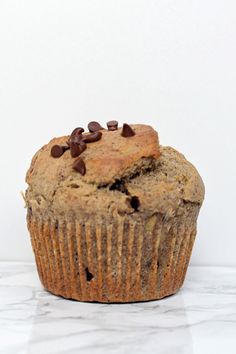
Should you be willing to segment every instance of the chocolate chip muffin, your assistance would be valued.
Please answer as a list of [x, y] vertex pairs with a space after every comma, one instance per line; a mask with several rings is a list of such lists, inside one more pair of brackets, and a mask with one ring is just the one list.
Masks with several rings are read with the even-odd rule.
[[195, 167], [173, 148], [160, 146], [157, 132], [148, 125], [131, 125], [125, 124], [119, 129], [117, 121], [109, 121], [105, 130], [96, 122], [90, 122], [88, 126], [89, 132], [85, 133], [83, 128], [76, 128], [71, 135], [53, 139], [39, 150], [33, 158], [26, 177], [28, 188], [25, 196], [27, 208], [27, 221], [39, 276], [44, 287], [54, 294], [81, 301], [116, 302], [129, 302], [159, 299], [175, 293], [183, 284], [196, 233], [197, 218], [204, 198], [204, 185]]

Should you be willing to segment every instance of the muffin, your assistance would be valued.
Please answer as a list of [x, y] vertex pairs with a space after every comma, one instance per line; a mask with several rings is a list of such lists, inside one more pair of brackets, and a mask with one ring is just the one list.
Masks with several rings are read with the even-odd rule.
[[132, 302], [159, 299], [177, 292], [183, 284], [195, 237], [198, 214], [204, 198], [204, 185], [200, 176], [194, 166], [181, 154], [173, 148], [160, 146], [157, 132], [151, 126], [139, 124], [133, 125], [124, 124], [119, 129], [117, 121], [109, 121], [105, 130], [96, 122], [90, 122], [88, 126], [89, 132], [85, 133], [83, 128], [76, 128], [71, 135], [53, 139], [39, 150], [33, 158], [26, 176], [28, 187], [25, 196], [27, 211], [27, 222], [37, 266], [38, 273], [43, 286], [53, 294], [80, 301], [115, 302]]

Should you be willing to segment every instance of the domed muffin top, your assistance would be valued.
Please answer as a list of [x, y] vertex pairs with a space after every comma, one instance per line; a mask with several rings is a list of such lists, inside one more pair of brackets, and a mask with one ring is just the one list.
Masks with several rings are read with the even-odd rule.
[[[67, 146], [70, 137], [66, 136], [53, 139], [36, 154], [32, 162], [31, 168], [27, 175], [27, 183], [32, 184], [40, 178], [51, 181], [55, 178], [58, 179], [65, 178], [72, 175], [79, 180], [89, 183], [94, 183], [101, 185], [112, 183], [116, 180], [135, 172], [143, 166], [147, 168], [153, 159], [157, 159], [160, 155], [158, 137], [157, 132], [149, 126], [140, 124], [138, 125], [131, 125], [135, 135], [126, 137], [122, 136], [122, 128], [112, 131], [103, 129], [98, 132], [102, 135], [98, 141], [92, 141], [86, 144], [87, 148], [80, 154], [75, 159], [71, 156], [71, 152]], [[79, 156], [78, 161], [82, 159], [85, 165], [86, 172], [84, 174], [72, 168]], [[65, 149], [64, 153], [58, 158], [51, 156], [51, 150], [57, 146]], [[87, 141], [89, 136], [97, 134], [93, 132], [91, 133], [81, 133], [82, 141]], [[80, 144], [72, 141], [71, 149]]]
[[132, 214], [137, 211], [149, 214], [159, 212], [172, 216], [183, 200], [201, 204], [204, 196], [204, 188], [201, 178], [196, 170], [184, 157], [172, 148], [163, 148], [159, 146], [158, 134], [151, 126], [138, 124], [129, 126], [125, 123], [122, 128], [117, 128], [117, 122], [113, 121], [108, 123], [108, 129], [102, 129], [98, 123], [92, 121], [88, 126], [91, 133], [84, 133], [82, 128], [75, 129], [71, 135], [52, 139], [49, 143], [41, 148], [33, 158], [30, 168], [27, 173], [26, 180], [29, 186], [26, 195], [27, 206], [36, 211], [60, 215], [73, 212], [74, 216], [84, 213]]

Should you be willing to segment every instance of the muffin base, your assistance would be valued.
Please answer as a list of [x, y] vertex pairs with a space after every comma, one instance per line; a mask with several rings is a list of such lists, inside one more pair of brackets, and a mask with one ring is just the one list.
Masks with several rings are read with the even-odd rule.
[[196, 234], [196, 223], [199, 210], [199, 205], [189, 203], [186, 207], [186, 212], [182, 215], [166, 219], [163, 215], [158, 213], [144, 220], [138, 214], [129, 216], [118, 216], [114, 218], [96, 217], [91, 223], [91, 216], [78, 221], [71, 215], [70, 220], [49, 218], [39, 214], [35, 216], [28, 212], [27, 221], [39, 276], [44, 287], [53, 294], [67, 298], [82, 301], [107, 303], [147, 301], [160, 299], [177, 292], [183, 284]]

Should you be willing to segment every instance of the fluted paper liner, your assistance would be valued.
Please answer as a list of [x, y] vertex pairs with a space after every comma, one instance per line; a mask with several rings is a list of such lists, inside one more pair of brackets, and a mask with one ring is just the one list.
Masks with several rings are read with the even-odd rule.
[[54, 294], [73, 299], [84, 301], [113, 302], [129, 302], [159, 299], [174, 293], [182, 286], [189, 261], [196, 233], [196, 222], [199, 209], [196, 207], [189, 211], [189, 215], [174, 217], [167, 220], [162, 215], [156, 214], [146, 220], [118, 216], [112, 219], [97, 218], [90, 221], [81, 219], [80, 221], [52, 220], [37, 216], [28, 215], [28, 225], [40, 280], [45, 288]]

